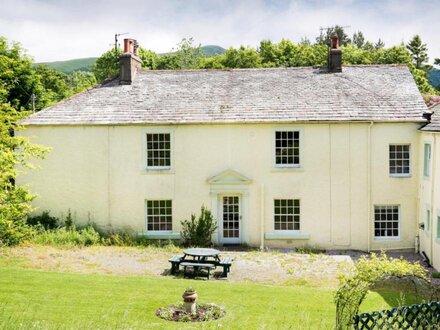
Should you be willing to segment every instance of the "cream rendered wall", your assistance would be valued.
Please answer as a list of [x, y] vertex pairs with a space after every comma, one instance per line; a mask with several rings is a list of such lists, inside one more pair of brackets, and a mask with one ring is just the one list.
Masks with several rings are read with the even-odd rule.
[[[440, 139], [438, 133], [430, 132], [420, 132], [420, 150], [419, 154], [420, 162], [420, 194], [419, 192], [420, 205], [418, 215], [418, 223], [426, 223], [426, 210], [429, 209], [431, 214], [431, 221], [430, 230], [424, 229], [419, 229], [418, 232], [420, 239], [420, 251], [426, 253], [431, 263], [436, 269], [440, 269], [440, 241], [437, 237], [437, 219], [440, 215], [440, 161], [439, 157], [440, 153]], [[424, 144], [431, 144], [430, 176], [425, 176], [423, 170], [424, 158]]]
[[[419, 141], [418, 124], [402, 123], [376, 123], [370, 127], [370, 123], [301, 124], [253, 124], [138, 126], [29, 127], [23, 134], [34, 137], [34, 141], [54, 148], [48, 158], [41, 162], [42, 170], [32, 172], [19, 178], [19, 183], [29, 184], [40, 197], [35, 200], [35, 206], [41, 211], [46, 209], [59, 216], [71, 209], [78, 222], [92, 221], [104, 227], [130, 228], [138, 232], [145, 232], [145, 199], [173, 199], [173, 231], [180, 231], [180, 221], [199, 211], [201, 205], [212, 207], [216, 198], [208, 179], [226, 170], [233, 170], [252, 180], [239, 193], [244, 203], [242, 225], [244, 242], [254, 246], [290, 246], [309, 245], [327, 248], [377, 249], [384, 248], [414, 248], [417, 208], [418, 157]], [[261, 222], [263, 214], [263, 234], [273, 234], [273, 200], [277, 198], [299, 198], [301, 202], [301, 231], [310, 239], [300, 239], [296, 236], [261, 241], [262, 233]], [[167, 130], [172, 132], [174, 167], [169, 171], [145, 171], [145, 132]], [[300, 129], [302, 166], [294, 169], [280, 169], [273, 166], [274, 133], [276, 128]], [[401, 236], [399, 240], [379, 241], [373, 238], [373, 208], [375, 204], [397, 204], [401, 206]], [[412, 150], [412, 176], [407, 178], [391, 178], [388, 173], [388, 147], [389, 143], [410, 143]], [[234, 186], [225, 186], [224, 193], [233, 192]], [[368, 151], [371, 147], [371, 159]]]

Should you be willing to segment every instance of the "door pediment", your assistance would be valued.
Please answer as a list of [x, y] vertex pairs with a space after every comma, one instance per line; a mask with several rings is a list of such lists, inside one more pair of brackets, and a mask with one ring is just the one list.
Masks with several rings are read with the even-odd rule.
[[232, 170], [226, 170], [222, 172], [207, 179], [207, 182], [212, 185], [239, 185], [248, 184], [252, 182], [252, 180], [236, 171]]

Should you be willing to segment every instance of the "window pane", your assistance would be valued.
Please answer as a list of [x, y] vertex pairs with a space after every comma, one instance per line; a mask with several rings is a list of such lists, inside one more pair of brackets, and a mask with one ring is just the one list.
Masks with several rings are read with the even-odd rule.
[[169, 167], [171, 164], [171, 154], [170, 133], [160, 133], [158, 134], [146, 134], [147, 143], [146, 144], [147, 148], [146, 152], [147, 156], [147, 167]]
[[410, 145], [389, 145], [389, 174], [398, 174], [403, 175], [410, 174]]
[[275, 131], [275, 163], [281, 165], [299, 165], [299, 147], [300, 149], [299, 140], [299, 131]]
[[275, 199], [274, 202], [274, 230], [300, 230], [300, 200], [296, 199]]
[[172, 230], [172, 200], [155, 200], [146, 202], [147, 210], [146, 209], [147, 217], [147, 224], [146, 226], [148, 231], [168, 231]]
[[399, 206], [375, 206], [374, 213], [374, 233], [375, 237], [399, 237]]

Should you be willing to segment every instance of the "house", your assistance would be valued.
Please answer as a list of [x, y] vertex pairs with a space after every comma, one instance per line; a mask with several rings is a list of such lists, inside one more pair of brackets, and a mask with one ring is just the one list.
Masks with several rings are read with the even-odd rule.
[[419, 174], [420, 188], [418, 197], [419, 205], [418, 219], [419, 223], [420, 250], [429, 261], [436, 269], [440, 269], [440, 158], [440, 103], [436, 103], [428, 109], [433, 113], [430, 122], [420, 129], [421, 133], [419, 142], [420, 158], [423, 165]]
[[424, 139], [432, 139], [427, 117], [425, 104], [407, 67], [393, 65], [341, 66], [341, 53], [335, 40], [329, 54], [329, 68], [284, 68], [221, 70], [141, 71], [134, 43], [127, 39], [121, 61], [121, 73], [119, 78], [72, 97], [29, 117], [24, 123], [28, 127], [25, 133], [34, 141], [53, 148], [52, 153], [41, 163], [42, 169], [21, 177], [19, 183], [28, 185], [38, 196], [34, 204], [40, 211], [49, 210], [55, 215], [65, 214], [69, 208], [78, 222], [93, 222], [104, 228], [129, 228], [151, 238], [176, 239], [180, 237], [180, 222], [204, 205], [212, 209], [220, 227], [212, 240], [218, 244], [242, 244], [277, 247], [314, 246], [330, 249], [414, 249], [423, 205], [419, 196], [419, 185], [426, 182], [427, 197], [429, 182], [422, 178]]

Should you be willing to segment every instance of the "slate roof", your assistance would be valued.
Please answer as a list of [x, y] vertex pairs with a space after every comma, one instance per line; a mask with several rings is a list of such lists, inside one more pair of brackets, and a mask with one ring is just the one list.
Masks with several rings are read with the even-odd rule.
[[162, 71], [143, 71], [137, 75], [132, 85], [121, 85], [115, 80], [77, 95], [30, 116], [22, 123], [30, 125], [96, 125], [151, 124], [214, 123], [237, 123], [351, 121], [370, 121], [385, 122], [390, 121], [423, 122], [422, 113], [427, 109], [407, 66], [375, 66], [345, 66], [342, 73], [327, 73], [320, 69], [310, 67], [296, 68]]
[[440, 132], [440, 103], [439, 103], [430, 107], [429, 110], [433, 112], [433, 114], [431, 118], [431, 122], [425, 126], [420, 129], [422, 131], [427, 131]]

